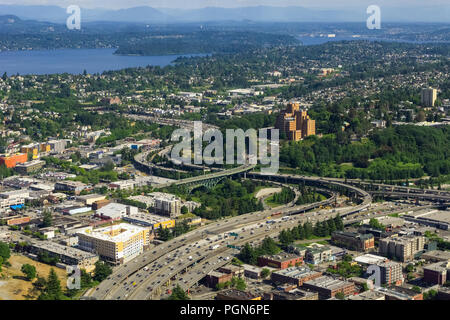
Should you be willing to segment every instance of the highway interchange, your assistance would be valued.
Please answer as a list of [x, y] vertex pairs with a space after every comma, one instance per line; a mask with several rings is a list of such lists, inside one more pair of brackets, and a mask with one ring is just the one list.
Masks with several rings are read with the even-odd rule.
[[[327, 200], [307, 205], [296, 206], [291, 203], [283, 207], [251, 213], [219, 220], [208, 224], [188, 233], [147, 250], [138, 257], [116, 268], [112, 274], [97, 287], [87, 292], [86, 296], [94, 299], [135, 300], [158, 299], [167, 295], [168, 290], [178, 284], [187, 291], [208, 273], [229, 262], [237, 250], [226, 245], [240, 246], [246, 243], [257, 243], [267, 236], [276, 238], [280, 231], [306, 221], [314, 222], [328, 219], [339, 214], [353, 223], [367, 218], [366, 211], [372, 207], [372, 194], [382, 192], [394, 197], [444, 202], [450, 203], [450, 193], [380, 184], [366, 183], [360, 181], [280, 174], [268, 175], [252, 172], [254, 165], [245, 164], [236, 168], [175, 181], [174, 185], [195, 185], [210, 179], [216, 179], [228, 176], [243, 175], [247, 178], [294, 185], [305, 183], [321, 189], [328, 189], [329, 196]], [[358, 203], [343, 208], [317, 211], [311, 210], [335, 204], [338, 199], [338, 194], [344, 191]], [[144, 155], [138, 155], [134, 160], [141, 168], [150, 167]], [[376, 216], [381, 216], [391, 212], [395, 209], [388, 209], [383, 211], [367, 213]], [[406, 210], [415, 209], [419, 206], [409, 205]], [[239, 236], [231, 236], [230, 233], [237, 233]]]

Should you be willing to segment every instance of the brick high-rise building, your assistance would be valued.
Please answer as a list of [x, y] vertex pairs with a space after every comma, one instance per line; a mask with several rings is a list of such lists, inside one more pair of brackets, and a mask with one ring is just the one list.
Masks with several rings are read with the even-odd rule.
[[383, 284], [392, 285], [390, 284], [401, 285], [403, 282], [402, 264], [398, 263], [391, 261], [386, 261], [388, 262], [379, 263], [378, 266], [380, 267], [381, 275], [381, 283]]
[[308, 136], [316, 134], [315, 125], [315, 120], [310, 119], [306, 111], [300, 109], [299, 104], [295, 103], [290, 103], [285, 110], [281, 112], [276, 121], [276, 128], [285, 133], [288, 140], [298, 141]]

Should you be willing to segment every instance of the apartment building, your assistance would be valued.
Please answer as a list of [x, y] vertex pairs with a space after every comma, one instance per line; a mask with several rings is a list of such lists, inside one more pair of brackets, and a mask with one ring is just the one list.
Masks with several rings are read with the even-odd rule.
[[141, 254], [148, 246], [150, 242], [150, 233], [149, 229], [125, 223], [121, 223], [119, 224], [97, 229], [93, 229], [92, 227], [85, 228], [77, 232], [77, 235], [79, 239], [79, 247], [84, 250], [98, 254], [101, 257], [113, 263], [118, 264], [125, 263]]
[[385, 284], [390, 285], [392, 284], [397, 285], [401, 285], [403, 282], [402, 264], [391, 261], [386, 261], [384, 262], [376, 264], [380, 267], [381, 279], [381, 284]]
[[285, 110], [281, 112], [276, 121], [275, 127], [285, 134], [287, 139], [293, 141], [298, 141], [306, 137], [311, 135], [315, 135], [316, 131], [315, 124], [315, 120], [310, 119], [309, 114], [308, 116], [307, 111], [301, 110], [299, 104], [295, 103], [290, 103]]
[[426, 107], [433, 107], [435, 103], [437, 96], [437, 90], [433, 88], [423, 88], [421, 91], [421, 103]]
[[413, 260], [415, 254], [424, 249], [425, 242], [425, 238], [422, 236], [418, 236], [408, 235], [401, 237], [391, 237], [383, 239], [380, 239], [379, 246], [379, 252], [380, 254], [388, 257], [397, 259], [403, 262]]
[[154, 198], [154, 206], [153, 208], [155, 213], [164, 215], [168, 215], [170, 217], [175, 217], [181, 215], [181, 199], [174, 195], [166, 193], [154, 192], [148, 195]]

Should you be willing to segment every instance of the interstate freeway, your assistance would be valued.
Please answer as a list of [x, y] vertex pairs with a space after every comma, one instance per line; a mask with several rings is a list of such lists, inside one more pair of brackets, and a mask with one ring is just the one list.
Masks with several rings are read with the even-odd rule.
[[[94, 299], [150, 299], [159, 298], [164, 293], [162, 289], [164, 285], [170, 286], [171, 281], [178, 280], [183, 288], [187, 289], [197, 282], [208, 272], [228, 262], [234, 249], [226, 247], [227, 244], [238, 246], [247, 242], [260, 241], [266, 236], [276, 237], [281, 230], [301, 221], [312, 220], [315, 214], [307, 211], [326, 205], [333, 204], [336, 200], [337, 192], [345, 192], [358, 201], [358, 205], [339, 209], [341, 216], [352, 215], [370, 207], [372, 201], [371, 192], [361, 189], [353, 183], [348, 184], [341, 180], [313, 177], [277, 174], [273, 175], [265, 175], [255, 172], [250, 172], [254, 166], [244, 165], [233, 169], [201, 176], [175, 181], [175, 185], [193, 184], [209, 179], [246, 174], [246, 178], [273, 181], [286, 184], [293, 184], [306, 183], [331, 190], [329, 199], [320, 202], [303, 206], [287, 207], [280, 209], [256, 212], [217, 221], [197, 229], [177, 238], [173, 239], [145, 252], [137, 258], [117, 268], [111, 276], [100, 284], [97, 288], [89, 293]], [[425, 192], [419, 189], [406, 191], [410, 198], [417, 198], [434, 201], [448, 201], [450, 196], [445, 193], [438, 194]], [[265, 226], [266, 221], [276, 212], [280, 212], [276, 227]], [[323, 220], [336, 215], [337, 211], [331, 211], [324, 215]], [[234, 239], [230, 238], [229, 233], [238, 230], [239, 236]], [[372, 189], [377, 184], [370, 184]]]

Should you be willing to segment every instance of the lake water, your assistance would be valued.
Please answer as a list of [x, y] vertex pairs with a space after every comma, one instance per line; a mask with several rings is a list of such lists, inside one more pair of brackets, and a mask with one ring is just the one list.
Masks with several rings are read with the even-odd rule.
[[85, 70], [90, 74], [113, 70], [118, 70], [131, 67], [144, 67], [150, 65], [163, 67], [170, 64], [180, 56], [206, 56], [197, 54], [154, 56], [130, 56], [114, 55], [115, 49], [60, 49], [56, 50], [16, 51], [0, 52], [0, 75], [6, 71], [8, 75], [18, 74], [22, 75], [31, 74], [45, 74], [62, 73], [81, 74]]
[[[168, 55], [160, 56], [136, 56], [114, 55], [115, 49], [59, 49], [57, 50], [8, 51], [6, 52], [0, 52], [0, 76], [6, 71], [8, 75], [18, 74], [22, 75], [31, 74], [46, 74], [63, 73], [80, 74], [85, 70], [90, 74], [133, 67], [144, 67], [149, 65], [165, 67], [181, 56], [207, 56], [205, 54]], [[299, 37], [298, 39], [302, 41], [304, 45], [315, 45], [324, 43], [330, 41], [355, 40], [363, 40], [363, 38], [341, 37], [330, 38], [326, 37]], [[382, 40], [372, 38], [371, 41]], [[386, 41], [395, 41], [393, 40], [384, 40]]]

